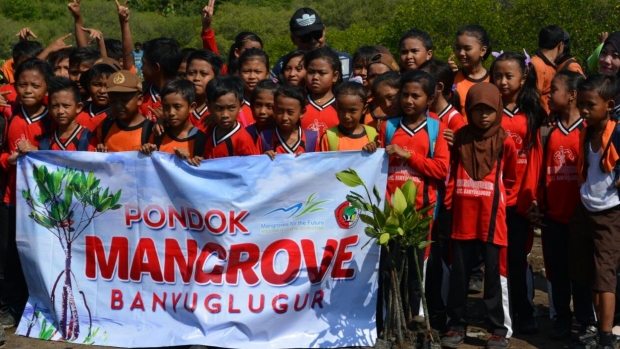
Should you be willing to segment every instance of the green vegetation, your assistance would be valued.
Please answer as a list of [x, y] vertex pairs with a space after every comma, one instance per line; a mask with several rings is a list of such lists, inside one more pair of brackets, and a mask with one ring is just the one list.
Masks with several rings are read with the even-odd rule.
[[[451, 0], [387, 0], [383, 1], [359, 0], [217, 0], [213, 24], [221, 54], [225, 55], [238, 32], [248, 30], [257, 32], [264, 41], [266, 50], [273, 61], [294, 48], [289, 38], [288, 23], [293, 10], [302, 6], [310, 6], [319, 12], [328, 27], [327, 41], [334, 48], [352, 53], [362, 45], [384, 45], [397, 54], [399, 36], [413, 26], [428, 31], [435, 43], [437, 56], [445, 60], [450, 54], [454, 36], [459, 27], [466, 24], [481, 24], [489, 31], [494, 51], [519, 51], [523, 48], [532, 53], [536, 50], [538, 30], [544, 25], [557, 24], [570, 33], [573, 39], [572, 50], [579, 61], [583, 62], [597, 45], [596, 33], [616, 30], [620, 19], [620, 10], [615, 1], [593, 0], [554, 1], [550, 0], [470, 0], [466, 2]], [[200, 11], [209, 0], [130, 0], [128, 6], [131, 10], [131, 25], [134, 41], [141, 41], [160, 36], [171, 36], [177, 39], [183, 47], [200, 47]], [[48, 44], [56, 38], [73, 31], [72, 19], [66, 7], [68, 0], [0, 0], [0, 58], [10, 58], [11, 47], [18, 40], [14, 35], [23, 27], [29, 26], [44, 44]], [[115, 5], [112, 0], [82, 0], [82, 10], [86, 26], [102, 30], [106, 37], [120, 39], [120, 33]]]

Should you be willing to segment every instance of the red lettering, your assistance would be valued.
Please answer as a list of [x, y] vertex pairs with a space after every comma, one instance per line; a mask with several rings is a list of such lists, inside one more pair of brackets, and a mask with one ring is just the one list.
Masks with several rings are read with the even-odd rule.
[[210, 294], [205, 298], [204, 305], [207, 310], [208, 311], [213, 314], [219, 313], [221, 310], [221, 303], [217, 302], [213, 304], [210, 303], [212, 299], [214, 299], [221, 300], [221, 296], [217, 294]]
[[120, 280], [127, 282], [129, 274], [129, 243], [127, 238], [123, 237], [113, 237], [110, 244], [109, 253], [107, 259], [101, 238], [95, 236], [85, 236], [86, 252], [85, 274], [88, 279], [97, 279], [97, 265], [99, 268], [99, 272], [102, 278], [106, 280], [111, 280], [116, 271]]
[[176, 312], [176, 308], [182, 296], [182, 293], [179, 293], [177, 298], [176, 296], [176, 293], [173, 292], [172, 295], [173, 307], [173, 311]]
[[196, 310], [197, 306], [197, 294], [193, 292], [192, 303], [189, 307], [188, 304], [188, 293], [186, 293], [185, 296], [184, 308], [189, 311], [192, 312], [193, 312]]
[[247, 228], [240, 222], [244, 219], [245, 219], [248, 214], [248, 211], [244, 211], [240, 212], [238, 216], [235, 216], [236, 211], [230, 211], [229, 216], [229, 223], [228, 225], [230, 234], [235, 234], [237, 230], [238, 230], [243, 233], [247, 233], [249, 232]]
[[128, 205], [124, 205], [125, 209], [125, 223], [127, 227], [131, 228], [133, 222], [140, 222], [141, 220], [141, 215], [140, 208], [136, 205], [126, 204]]
[[272, 307], [276, 313], [281, 314], [285, 313], [287, 311], [288, 307], [287, 303], [286, 302], [282, 303], [276, 303], [281, 299], [287, 300], [288, 296], [284, 294], [279, 294], [274, 297], [272, 301]]
[[145, 310], [142, 298], [140, 292], [138, 292], [134, 298], [134, 299], [130, 307], [130, 310], [139, 309], [143, 311], [145, 311]]
[[228, 312], [231, 313], [239, 313], [241, 312], [240, 309], [238, 309], [234, 308], [234, 298], [233, 294], [229, 294], [229, 303]]
[[141, 238], [138, 243], [131, 267], [130, 276], [133, 281], [141, 281], [142, 275], [144, 273], [148, 273], [153, 281], [161, 283], [163, 279], [160, 262], [155, 245], [152, 239], [148, 238]]
[[300, 307], [298, 304], [300, 299], [300, 295], [298, 293], [296, 296], [295, 301], [294, 308], [296, 311], [300, 311], [306, 306], [309, 296], [308, 292], [307, 294], [306, 292], [303, 303]]
[[189, 229], [194, 230], [201, 231], [203, 228], [204, 224], [202, 216], [198, 210], [191, 208], [187, 208], [188, 221], [189, 225]]
[[[241, 271], [242, 276], [247, 285], [252, 286], [258, 284], [260, 279], [256, 274], [256, 271], [253, 269], [259, 261], [260, 253], [258, 246], [251, 243], [245, 243], [241, 244], [235, 244], [230, 247], [228, 266], [226, 273], [226, 283], [232, 285], [238, 285], [238, 272]], [[241, 256], [245, 256], [244, 260]]]
[[[260, 265], [262, 277], [268, 284], [276, 286], [281, 286], [289, 284], [297, 278], [301, 267], [301, 255], [299, 247], [294, 240], [287, 239], [281, 239], [273, 242], [264, 250]], [[275, 258], [280, 251], [285, 251], [288, 257], [288, 263], [285, 270], [279, 274], [275, 271]]]
[[309, 279], [312, 284], [317, 284], [322, 282], [333, 259], [336, 250], [338, 246], [338, 241], [335, 239], [328, 239], [322, 256], [320, 266], [318, 266], [315, 245], [313, 241], [309, 239], [301, 239], [301, 245]]
[[163, 295], [163, 299], [160, 299], [158, 295], [154, 292], [153, 291], [153, 296], [152, 311], [155, 312], [157, 304], [158, 305], [159, 304], [163, 311], [164, 310], [165, 311], [166, 310], [166, 306], [165, 304], [167, 296], [167, 292], [164, 292]]
[[164, 275], [164, 280], [169, 283], [176, 283], [175, 265], [178, 267], [183, 283], [188, 284], [191, 279], [198, 248], [196, 240], [187, 240], [187, 259], [185, 256], [177, 240], [175, 239], [165, 239]]
[[168, 222], [169, 228], [174, 229], [176, 229], [176, 225], [175, 221], [179, 223], [184, 229], [187, 229], [186, 218], [186, 212], [183, 206], [180, 209], [180, 213], [171, 205], [169, 205], [168, 210], [169, 211], [168, 216]]
[[215, 264], [210, 272], [204, 272], [205, 265], [211, 255], [216, 254], [219, 261], [225, 261], [227, 257], [226, 251], [218, 244], [210, 242], [203, 247], [196, 263], [195, 271], [195, 275], [194, 277], [197, 284], [204, 285], [211, 283], [218, 285], [222, 285], [222, 275], [224, 272], [224, 264]]
[[[163, 209], [156, 205], [148, 205], [144, 211], [143, 218], [146, 225], [150, 228], [154, 229], [158, 229], [162, 228], [165, 224], [166, 219], [166, 215]], [[151, 220], [151, 213], [157, 212], [159, 216], [159, 220], [155, 221]]]
[[253, 313], [261, 313], [264, 308], [264, 302], [265, 298], [264, 294], [261, 294], [259, 300], [259, 306], [258, 308], [254, 308], [253, 305], [253, 296], [251, 293], [249, 296], [248, 309]]
[[311, 306], [314, 310], [315, 304], [319, 303], [318, 304], [321, 309], [323, 307], [322, 301], [324, 296], [324, 291], [322, 290], [318, 290], [316, 291], [315, 291], [312, 302]]
[[337, 279], [352, 279], [355, 275], [355, 270], [350, 268], [344, 269], [343, 264], [351, 261], [353, 256], [352, 252], [347, 251], [347, 247], [358, 243], [359, 237], [358, 235], [354, 235], [341, 239], [340, 243], [334, 264], [331, 274], [332, 278]]
[[122, 291], [118, 289], [112, 289], [111, 297], [111, 301], [110, 308], [113, 310], [120, 310], [124, 307], [123, 296]]
[[[226, 228], [226, 218], [224, 213], [218, 210], [209, 210], [205, 215], [205, 223], [209, 231], [216, 235], [218, 235], [224, 232]], [[212, 221], [219, 219], [219, 226], [212, 225]]]

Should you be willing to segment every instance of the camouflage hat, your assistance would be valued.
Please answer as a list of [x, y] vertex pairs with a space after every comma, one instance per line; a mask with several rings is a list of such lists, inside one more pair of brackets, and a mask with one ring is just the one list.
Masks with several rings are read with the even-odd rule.
[[124, 70], [122, 70], [113, 74], [107, 79], [106, 88], [106, 92], [142, 92], [142, 83], [138, 77], [134, 73]]
[[116, 71], [118, 71], [122, 70], [122, 68], [119, 62], [111, 58], [107, 57], [103, 57], [95, 61], [94, 65], [103, 64], [107, 65], [111, 67]]
[[381, 53], [374, 55], [373, 57], [368, 64], [368, 66], [369, 66], [376, 63], [381, 63], [385, 65], [393, 71], [399, 72], [400, 71], [400, 67], [399, 66], [394, 59], [391, 54]]

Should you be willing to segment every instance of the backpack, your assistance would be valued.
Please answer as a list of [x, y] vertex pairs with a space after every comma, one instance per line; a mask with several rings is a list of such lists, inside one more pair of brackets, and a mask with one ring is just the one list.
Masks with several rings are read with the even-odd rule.
[[[148, 143], [150, 136], [152, 132], [152, 128], [153, 122], [147, 119], [142, 123], [141, 144], [143, 145]], [[116, 120], [109, 118], [111, 117], [106, 117], [102, 123], [102, 139], [98, 142], [104, 143], [111, 128], [114, 124]]]
[[[439, 134], [440, 121], [433, 118], [427, 116], [426, 121], [427, 122], [426, 129], [429, 137], [430, 145], [428, 154], [428, 158], [434, 158], [434, 151], [436, 140]], [[391, 144], [392, 139], [401, 122], [402, 117], [398, 117], [396, 118], [392, 118], [385, 121], [386, 125], [386, 129], [385, 142], [384, 147]], [[436, 202], [434, 210], [434, 219], [436, 219], [438, 215], [441, 202], [443, 198], [439, 190], [436, 190]], [[426, 187], [424, 193], [427, 193]]]
[[[79, 137], [74, 137], [71, 142], [75, 146], [77, 151], [88, 151], [88, 149], [92, 135], [92, 134], [87, 128], [83, 128], [81, 133]], [[39, 150], [51, 150], [51, 135], [45, 137], [40, 141], [39, 146]]]
[[[202, 156], [206, 143], [207, 138], [205, 134], [201, 132], [194, 126], [190, 131], [188, 135], [188, 139], [195, 136], [194, 143], [193, 152], [194, 156]], [[154, 142], [158, 150], [159, 150], [164, 138], [164, 134], [162, 134], [154, 138]]]
[[[302, 129], [302, 131], [306, 137], [305, 149], [312, 149], [313, 153], [316, 148], [318, 136], [318, 132], [310, 130]], [[274, 135], [275, 129], [265, 130], [260, 133], [261, 142], [263, 151], [272, 150], [271, 141]]]
[[[338, 130], [337, 126], [326, 130], [326, 135], [330, 151], [338, 151], [338, 142], [339, 144]], [[373, 142], [377, 137], [377, 132], [375, 128], [367, 125], [362, 125], [370, 142]]]

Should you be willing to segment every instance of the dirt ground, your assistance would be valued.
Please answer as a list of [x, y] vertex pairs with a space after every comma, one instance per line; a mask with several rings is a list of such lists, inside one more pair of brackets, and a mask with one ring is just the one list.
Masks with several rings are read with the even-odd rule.
[[[534, 271], [535, 283], [535, 297], [534, 302], [538, 310], [538, 321], [540, 329], [539, 333], [535, 335], [521, 335], [517, 332], [511, 341], [511, 348], [526, 349], [555, 349], [568, 348], [569, 341], [553, 341], [547, 338], [551, 327], [549, 319], [549, 313], [546, 281], [544, 275], [544, 268], [540, 238], [536, 236], [530, 259]], [[468, 304], [468, 312], [471, 316], [470, 322], [473, 326], [467, 335], [481, 335], [478, 337], [468, 337], [462, 349], [476, 349], [484, 347], [485, 340], [488, 336], [486, 332], [485, 311], [480, 295], [470, 297]], [[3, 349], [79, 349], [82, 345], [58, 342], [48, 342], [14, 335], [15, 328], [7, 330], [9, 338]], [[97, 349], [110, 348], [98, 346], [90, 346], [90, 348]], [[187, 347], [176, 347], [180, 349], [187, 349]]]

